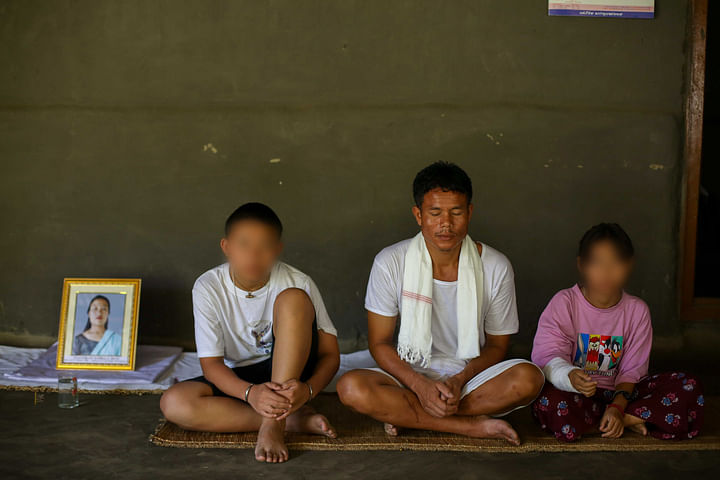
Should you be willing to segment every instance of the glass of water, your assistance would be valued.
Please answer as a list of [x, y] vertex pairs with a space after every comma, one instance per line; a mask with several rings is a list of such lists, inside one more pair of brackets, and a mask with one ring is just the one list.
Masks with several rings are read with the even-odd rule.
[[61, 408], [74, 408], [79, 406], [79, 399], [77, 385], [77, 378], [69, 376], [60, 376], [58, 379], [58, 406]]

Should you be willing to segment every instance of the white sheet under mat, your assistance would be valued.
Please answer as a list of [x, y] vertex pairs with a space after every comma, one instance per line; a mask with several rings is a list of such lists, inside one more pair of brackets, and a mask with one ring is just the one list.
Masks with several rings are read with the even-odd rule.
[[[163, 371], [148, 382], [148, 377], [139, 380], [135, 378], [98, 378], [95, 374], [107, 377], [107, 373], [138, 373], [134, 372], [76, 371], [79, 389], [85, 391], [113, 391], [156, 392], [165, 390], [177, 382], [202, 375], [202, 371], [195, 351], [180, 353], [180, 347], [139, 346], [137, 361], [138, 370], [146, 363], [144, 351], [151, 354], [147, 360], [164, 356], [155, 349], [168, 349], [159, 352], [174, 352], [174, 361], [169, 362]], [[0, 386], [17, 387], [34, 387], [57, 388], [57, 372], [55, 368], [55, 349], [25, 348], [0, 345]], [[334, 379], [324, 391], [334, 392], [337, 379], [348, 371], [357, 368], [369, 368], [377, 366], [367, 349], [349, 354], [341, 355], [340, 368]], [[31, 365], [44, 365], [45, 371], [41, 376], [17, 375], [18, 371], [29, 374], [27, 367]]]
[[78, 378], [78, 389], [89, 391], [125, 390], [132, 391], [156, 391], [166, 389], [177, 381], [201, 375], [201, 370], [195, 353], [182, 353], [181, 347], [151, 346], [137, 346], [136, 371], [55, 370], [56, 344], [48, 349], [33, 349], [4, 346], [0, 346], [0, 385], [22, 387], [38, 387], [57, 388], [57, 375], [71, 373]]

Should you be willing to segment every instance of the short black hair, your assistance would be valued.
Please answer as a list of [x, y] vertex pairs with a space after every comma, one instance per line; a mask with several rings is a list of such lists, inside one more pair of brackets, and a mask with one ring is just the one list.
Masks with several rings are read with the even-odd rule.
[[254, 220], [269, 225], [277, 231], [279, 237], [282, 235], [283, 227], [279, 218], [275, 212], [267, 205], [257, 202], [250, 202], [242, 205], [235, 210], [227, 219], [225, 223], [225, 235], [228, 235], [233, 225], [245, 220]]
[[631, 240], [629, 236], [618, 223], [600, 223], [592, 227], [584, 234], [579, 243], [578, 252], [578, 257], [583, 261], [589, 258], [592, 247], [597, 243], [601, 241], [610, 241], [616, 249], [619, 256], [624, 260], [631, 260], [634, 256], [634, 248]]
[[466, 195], [468, 204], [472, 201], [472, 183], [466, 172], [461, 168], [455, 164], [443, 161], [438, 161], [422, 169], [416, 176], [413, 183], [413, 195], [416, 206], [421, 207], [425, 194], [430, 191], [439, 188], [446, 192], [456, 192]]

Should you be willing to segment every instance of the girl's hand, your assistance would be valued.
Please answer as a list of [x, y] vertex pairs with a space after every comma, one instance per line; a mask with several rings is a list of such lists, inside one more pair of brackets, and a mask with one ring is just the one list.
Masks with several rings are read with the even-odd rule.
[[618, 438], [622, 436], [624, 431], [624, 414], [614, 407], [610, 407], [608, 406], [605, 411], [600, 423], [599, 430], [605, 433], [601, 434], [603, 438]]
[[590, 376], [586, 374], [580, 369], [574, 369], [569, 372], [568, 377], [573, 387], [579, 392], [587, 397], [591, 397], [596, 393], [597, 382], [593, 381]]
[[265, 417], [270, 418], [276, 418], [288, 412], [291, 407], [291, 404], [286, 397], [278, 393], [282, 389], [281, 385], [274, 382], [267, 382], [262, 384], [257, 384], [252, 387], [248, 395], [248, 402], [256, 412]]

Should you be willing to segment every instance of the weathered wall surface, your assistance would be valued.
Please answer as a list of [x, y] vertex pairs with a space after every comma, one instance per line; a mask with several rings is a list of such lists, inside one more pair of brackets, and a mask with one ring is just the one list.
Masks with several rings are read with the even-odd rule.
[[56, 335], [63, 276], [143, 277], [140, 342], [193, 343], [190, 289], [196, 276], [222, 261], [218, 242], [225, 216], [245, 200], [263, 201], [274, 207], [286, 224], [286, 260], [312, 275], [322, 290], [346, 350], [362, 340], [366, 329], [362, 300], [372, 258], [384, 246], [416, 233], [411, 213], [411, 180], [418, 169], [439, 158], [459, 163], [474, 179], [476, 212], [470, 234], [507, 253], [515, 266], [522, 327], [517, 343], [529, 343], [540, 311], [554, 292], [574, 283], [574, 249], [581, 232], [598, 221], [618, 221], [628, 229], [639, 251], [638, 268], [630, 289], [651, 304], [657, 337], [672, 338], [679, 330], [675, 288], [687, 2], [658, 0], [655, 20], [631, 20], [547, 17], [546, 3], [537, 1], [291, 1], [151, 1], [4, 2], [0, 3], [0, 328], [6, 339], [43, 342]]

